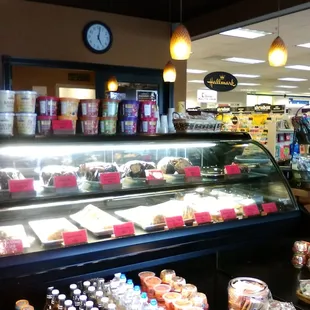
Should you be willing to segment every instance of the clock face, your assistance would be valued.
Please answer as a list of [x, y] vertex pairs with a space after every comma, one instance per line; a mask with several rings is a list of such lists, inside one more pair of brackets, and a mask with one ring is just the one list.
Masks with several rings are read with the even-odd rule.
[[88, 49], [95, 53], [103, 53], [109, 50], [112, 44], [112, 35], [111, 31], [108, 26], [103, 23], [99, 22], [91, 22], [85, 26], [83, 33], [83, 36], [84, 42]]

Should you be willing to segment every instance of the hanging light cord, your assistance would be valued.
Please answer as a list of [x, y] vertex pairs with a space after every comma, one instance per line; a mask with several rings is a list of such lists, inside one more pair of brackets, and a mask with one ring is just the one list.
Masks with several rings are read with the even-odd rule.
[[[280, 36], [280, 31], [279, 33], [280, 29], [279, 31], [280, 27], [280, 16], [278, 16], [278, 27], [277, 28], [278, 32], [278, 36]], [[280, 11], [280, 1], [282, 0], [278, 0], [278, 15]]]
[[180, 23], [182, 23], [182, 0], [180, 0]]

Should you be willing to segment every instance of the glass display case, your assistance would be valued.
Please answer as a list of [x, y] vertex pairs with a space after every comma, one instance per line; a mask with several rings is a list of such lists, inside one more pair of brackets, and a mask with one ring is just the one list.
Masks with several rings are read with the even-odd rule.
[[2, 140], [0, 147], [0, 254], [0, 269], [8, 273], [22, 273], [21, 269], [12, 269], [19, 265], [32, 264], [26, 268], [28, 273], [51, 269], [51, 265], [44, 265], [44, 261], [54, 261], [56, 269], [70, 263], [62, 261], [66, 257], [74, 257], [74, 264], [112, 256], [110, 251], [104, 256], [102, 251], [113, 249], [115, 258], [118, 247], [137, 254], [145, 251], [144, 246], [147, 242], [152, 249], [205, 240], [213, 232], [271, 222], [277, 222], [298, 216], [299, 210], [287, 183], [274, 160], [263, 146], [251, 140], [249, 135], [244, 133], [218, 133], [214, 134], [199, 134], [148, 136], [88, 137], [76, 136]]

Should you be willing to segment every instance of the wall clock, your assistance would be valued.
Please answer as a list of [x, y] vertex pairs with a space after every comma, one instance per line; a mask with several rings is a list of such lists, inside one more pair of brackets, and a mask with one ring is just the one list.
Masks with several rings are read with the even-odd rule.
[[85, 26], [83, 30], [83, 40], [85, 45], [90, 51], [94, 53], [101, 54], [107, 52], [111, 47], [113, 39], [111, 30], [110, 29], [107, 25], [101, 22], [97, 21], [92, 21]]

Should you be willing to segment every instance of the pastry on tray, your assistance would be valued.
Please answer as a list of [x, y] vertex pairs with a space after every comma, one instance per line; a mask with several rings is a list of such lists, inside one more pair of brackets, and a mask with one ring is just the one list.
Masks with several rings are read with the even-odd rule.
[[8, 190], [9, 188], [9, 180], [17, 180], [24, 179], [24, 176], [17, 170], [13, 168], [3, 168], [5, 169], [0, 169], [0, 190]]
[[178, 157], [165, 157], [159, 161], [157, 165], [157, 168], [163, 172], [165, 174], [185, 174], [184, 169], [186, 167], [192, 166], [191, 162], [186, 158]]
[[146, 178], [145, 170], [151, 169], [155, 169], [155, 163], [142, 161], [136, 160], [132, 160], [134, 161], [130, 161], [123, 165], [122, 164], [121, 171], [123, 172], [122, 177], [141, 178]]
[[114, 172], [118, 172], [118, 169], [116, 165], [111, 163], [101, 162], [91, 162], [80, 165], [79, 172], [79, 174], [85, 177], [87, 181], [99, 182], [100, 180], [100, 175], [101, 173]]
[[44, 186], [51, 187], [55, 186], [54, 185], [54, 177], [57, 176], [73, 175], [77, 177], [77, 168], [70, 166], [54, 165], [50, 165], [42, 168], [41, 173], [40, 171], [40, 176]]

